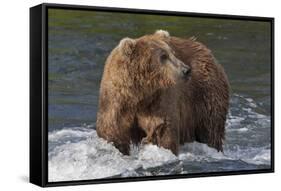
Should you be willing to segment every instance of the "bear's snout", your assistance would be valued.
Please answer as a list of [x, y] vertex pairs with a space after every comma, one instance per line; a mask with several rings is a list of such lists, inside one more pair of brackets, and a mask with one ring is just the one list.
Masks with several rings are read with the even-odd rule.
[[184, 79], [188, 79], [191, 73], [191, 68], [189, 66], [185, 65], [183, 65], [181, 70], [182, 76]]
[[188, 66], [184, 66], [182, 70], [183, 75], [185, 75], [186, 76], [190, 74], [191, 70], [192, 69]]
[[189, 79], [191, 72], [191, 67], [187, 65], [180, 60], [176, 58], [175, 60], [177, 61], [174, 62], [174, 66], [177, 68], [178, 74], [179, 74], [181, 78], [188, 79]]

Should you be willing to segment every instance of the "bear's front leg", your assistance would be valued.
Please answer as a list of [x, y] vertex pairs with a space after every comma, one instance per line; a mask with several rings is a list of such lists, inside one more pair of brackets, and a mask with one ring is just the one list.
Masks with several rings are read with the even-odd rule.
[[115, 126], [115, 128], [112, 128], [112, 131], [109, 131], [110, 128], [108, 128], [104, 131], [100, 128], [97, 129], [98, 136], [106, 140], [110, 143], [111, 142], [121, 153], [125, 155], [129, 155], [130, 147], [130, 136], [129, 138], [130, 133], [124, 129], [120, 128], [121, 125], [119, 126]]
[[131, 139], [131, 129], [133, 125], [134, 119], [129, 113], [123, 113], [116, 109], [109, 112], [107, 112], [99, 113], [96, 128], [98, 136], [108, 141], [108, 142], [112, 142], [115, 147], [122, 153], [126, 155], [129, 155]]
[[161, 133], [163, 129], [164, 127], [165, 129], [165, 124], [164, 123], [157, 126], [153, 127], [154, 126], [150, 126], [149, 130], [147, 130], [146, 135], [147, 136], [143, 138], [141, 142], [142, 145], [151, 143], [153, 144], [157, 144], [158, 141], [159, 143], [159, 138]]
[[149, 143], [158, 145], [160, 147], [171, 150], [176, 156], [178, 152], [179, 140], [179, 138], [177, 128], [173, 127], [171, 127], [170, 123], [163, 117], [143, 116], [139, 115], [138, 118], [138, 123], [143, 130], [145, 131], [146, 135], [142, 140], [141, 143], [143, 144], [147, 144]]
[[164, 122], [163, 118], [157, 116], [153, 116], [149, 114], [140, 114], [137, 116], [138, 120], [138, 124], [143, 131], [145, 132], [145, 137], [142, 138], [141, 142], [142, 146], [143, 144], [147, 144], [151, 143], [153, 144], [157, 144], [155, 138], [156, 140], [156, 135], [155, 133], [156, 131]]
[[157, 142], [157, 145], [166, 149], [172, 150], [173, 154], [177, 155], [178, 154], [179, 140], [178, 131], [174, 128], [168, 125], [169, 124], [167, 124], [162, 125], [160, 129], [159, 127], [155, 133]]

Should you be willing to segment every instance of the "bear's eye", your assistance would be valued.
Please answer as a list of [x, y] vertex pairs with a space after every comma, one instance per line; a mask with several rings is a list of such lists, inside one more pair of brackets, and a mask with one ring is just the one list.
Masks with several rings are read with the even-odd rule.
[[161, 62], [163, 62], [167, 60], [168, 59], [168, 55], [166, 54], [162, 54], [160, 57]]

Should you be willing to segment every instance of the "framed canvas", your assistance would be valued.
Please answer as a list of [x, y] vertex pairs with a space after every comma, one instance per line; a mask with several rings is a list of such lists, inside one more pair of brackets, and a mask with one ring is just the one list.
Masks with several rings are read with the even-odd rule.
[[265, 17], [242, 16], [117, 8], [51, 4], [41, 4], [30, 9], [30, 182], [40, 186], [53, 186], [151, 180], [274, 172], [274, 19]]

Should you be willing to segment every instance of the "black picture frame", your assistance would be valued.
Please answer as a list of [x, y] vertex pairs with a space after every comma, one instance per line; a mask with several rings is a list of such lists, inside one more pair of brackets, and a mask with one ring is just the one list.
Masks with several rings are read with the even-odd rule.
[[[187, 178], [234, 175], [245, 174], [268, 173], [274, 172], [274, 18], [266, 17], [241, 16], [233, 15], [194, 13], [168, 11], [133, 9], [106, 7], [85, 6], [75, 5], [51, 4], [41, 4], [34, 7], [30, 8], [30, 182], [42, 187], [60, 186], [105, 183], [140, 181], [166, 179]], [[119, 178], [74, 181], [48, 182], [48, 113], [48, 84], [48, 42], [48, 18], [47, 11], [49, 8], [60, 9], [85, 10], [115, 12], [144, 14], [165, 15], [182, 16], [208, 18], [225, 19], [231, 19], [269, 22], [271, 26], [271, 167], [270, 169], [221, 172], [197, 173], [193, 174], [141, 177]]]

